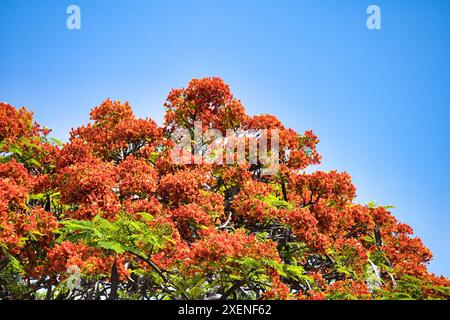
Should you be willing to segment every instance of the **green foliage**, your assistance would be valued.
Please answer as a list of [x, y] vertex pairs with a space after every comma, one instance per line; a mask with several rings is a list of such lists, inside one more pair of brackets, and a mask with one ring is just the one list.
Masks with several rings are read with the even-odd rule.
[[58, 241], [68, 240], [74, 242], [82, 241], [87, 245], [117, 254], [128, 252], [136, 254], [142, 257], [147, 258], [164, 247], [165, 244], [170, 241], [171, 228], [167, 225], [161, 225], [155, 226], [151, 225], [153, 218], [150, 214], [143, 212], [138, 214], [143, 218], [139, 219], [132, 218], [130, 215], [122, 214], [113, 222], [103, 218], [99, 214], [90, 221], [72, 220], [67, 220], [62, 222], [63, 226], [59, 232], [61, 233]]
[[52, 212], [58, 213], [62, 213], [64, 209], [68, 208], [67, 204], [66, 206], [61, 204], [61, 192], [54, 192], [50, 191], [45, 193], [31, 194], [28, 197], [27, 205], [30, 210], [32, 206], [33, 207], [40, 205], [44, 207], [48, 207]]
[[314, 283], [314, 279], [310, 277], [306, 274], [304, 269], [303, 267], [296, 264], [294, 265], [286, 264], [282, 264], [282, 270], [280, 271], [279, 272], [281, 276], [290, 280], [301, 283], [304, 287], [309, 288], [310, 288], [313, 283]]
[[334, 292], [326, 294], [326, 299], [333, 300], [357, 300], [362, 299], [349, 291], [334, 291]]
[[345, 251], [343, 252], [337, 252], [333, 249], [329, 249], [328, 252], [329, 255], [333, 261], [334, 267], [337, 272], [342, 275], [358, 280], [359, 278], [358, 273], [354, 269], [352, 264], [355, 259], [354, 254], [351, 247], [346, 246]]
[[[20, 162], [28, 169], [32, 169], [32, 168], [41, 170], [42, 166], [41, 162], [36, 158], [40, 155], [43, 156], [43, 151], [42, 147], [33, 143], [32, 140], [21, 138], [20, 143], [14, 144], [9, 146], [8, 151], [2, 153], [1, 162], [6, 163], [12, 159], [16, 159], [19, 163]], [[5, 144], [0, 145], [0, 150], [2, 150]]]
[[173, 275], [171, 278], [174, 283], [176, 283], [177, 290], [174, 293], [175, 296], [179, 296], [183, 293], [191, 299], [204, 299], [208, 292], [214, 289], [214, 284], [210, 284], [207, 280], [204, 275], [198, 274], [191, 277], [185, 277], [178, 275]]
[[63, 143], [59, 140], [53, 137], [49, 138], [48, 141], [52, 143], [52, 144], [60, 147], [63, 146]]
[[292, 210], [294, 207], [295, 206], [291, 203], [283, 200], [273, 194], [270, 194], [260, 200], [262, 200], [271, 206], [278, 209], [283, 209]]
[[[379, 207], [379, 205], [374, 201], [369, 201], [371, 202], [367, 203], [367, 207], [371, 209], [375, 209], [375, 208]], [[380, 206], [382, 207], [386, 209], [392, 209], [396, 207], [392, 205], [386, 205], [384, 206]]]
[[308, 249], [305, 243], [303, 242], [287, 242], [282, 251], [282, 255], [284, 259], [287, 263], [296, 264], [297, 259], [301, 259], [300, 258], [305, 256]]
[[450, 287], [432, 285], [426, 281], [417, 278], [412, 276], [407, 275], [403, 275], [397, 282], [396, 286], [390, 290], [378, 290], [375, 295], [377, 299], [388, 300], [409, 300], [450, 299]]
[[6, 265], [0, 269], [0, 291], [7, 292], [6, 296], [10, 296], [14, 298], [23, 298], [27, 291], [27, 287], [22, 278], [25, 273], [21, 264], [15, 257], [8, 252], [5, 246], [0, 243], [0, 250], [4, 253], [5, 257], [3, 261]]

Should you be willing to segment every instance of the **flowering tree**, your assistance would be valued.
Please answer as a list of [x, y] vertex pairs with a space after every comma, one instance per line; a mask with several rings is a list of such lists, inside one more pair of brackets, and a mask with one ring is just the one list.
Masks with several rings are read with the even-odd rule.
[[[127, 103], [107, 100], [91, 111], [91, 123], [71, 131], [69, 142], [63, 144], [49, 137], [49, 130], [36, 124], [31, 113], [25, 109], [17, 109], [6, 103], [0, 103], [0, 299], [350, 299], [450, 299], [450, 281], [426, 271], [432, 254], [414, 234], [410, 227], [397, 221], [386, 207], [353, 203], [356, 190], [348, 173], [335, 171], [306, 173], [304, 169], [321, 161], [316, 148], [319, 139], [309, 130], [302, 134], [286, 127], [273, 115], [248, 116], [240, 101], [234, 98], [228, 86], [219, 78], [193, 79], [186, 88], [171, 91], [165, 104], [166, 112], [164, 127], [159, 127], [152, 119], [137, 119]], [[170, 135], [179, 128], [194, 134], [195, 121], [201, 121], [203, 130], [214, 128], [221, 132], [244, 130], [276, 130], [278, 139], [277, 170], [274, 175], [262, 175], [263, 162], [205, 163], [174, 161], [170, 153], [177, 147]], [[214, 142], [207, 139], [202, 147]], [[247, 147], [244, 158], [250, 157]]]

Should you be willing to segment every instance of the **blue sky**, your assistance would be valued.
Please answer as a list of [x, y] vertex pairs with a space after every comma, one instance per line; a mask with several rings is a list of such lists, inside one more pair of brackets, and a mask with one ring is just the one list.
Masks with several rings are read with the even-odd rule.
[[[27, 106], [35, 112], [38, 121], [54, 129], [54, 136], [66, 139], [70, 128], [88, 122], [88, 111], [108, 97], [130, 102], [139, 116], [149, 116], [161, 123], [163, 116], [163, 102], [171, 88], [185, 86], [192, 77], [219, 76], [230, 84], [235, 95], [241, 99], [250, 114], [272, 113], [298, 132], [312, 128], [321, 140], [319, 150], [323, 156], [322, 169], [336, 169], [350, 172], [358, 189], [358, 201], [395, 205], [394, 214], [401, 220], [411, 225], [436, 256], [430, 267], [433, 272], [450, 276], [450, 218], [449, 214], [450, 112], [450, 1], [350, 0], [271, 1], [251, 0], [244, 1], [82, 0], [1, 0], [0, 5], [0, 99], [16, 106]], [[371, 4], [380, 5], [382, 15], [382, 30], [367, 30], [366, 25], [366, 8]], [[66, 25], [66, 7], [75, 3], [81, 7], [82, 30], [67, 30]]]

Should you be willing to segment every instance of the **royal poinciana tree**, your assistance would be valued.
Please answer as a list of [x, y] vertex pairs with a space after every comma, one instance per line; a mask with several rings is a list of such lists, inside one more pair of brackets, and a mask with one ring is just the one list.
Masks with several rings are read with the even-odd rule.
[[[234, 98], [228, 86], [219, 78], [193, 79], [186, 88], [171, 90], [165, 105], [166, 112], [164, 126], [160, 127], [152, 119], [136, 119], [129, 104], [107, 100], [90, 112], [91, 123], [71, 131], [69, 141], [63, 144], [49, 137], [49, 130], [35, 123], [29, 111], [0, 102], [0, 299], [404, 299], [450, 299], [450, 281], [426, 271], [432, 255], [408, 225], [401, 223], [384, 207], [354, 203], [356, 191], [349, 174], [337, 171], [306, 173], [305, 168], [321, 162], [316, 146], [319, 141], [311, 131], [300, 133], [286, 127], [273, 115], [248, 116], [240, 101]], [[175, 146], [170, 134], [181, 127], [193, 133], [194, 121], [201, 121], [203, 126], [220, 130], [277, 130], [279, 137], [278, 169], [274, 175], [261, 175], [262, 163], [181, 163], [173, 161], [171, 153]]]

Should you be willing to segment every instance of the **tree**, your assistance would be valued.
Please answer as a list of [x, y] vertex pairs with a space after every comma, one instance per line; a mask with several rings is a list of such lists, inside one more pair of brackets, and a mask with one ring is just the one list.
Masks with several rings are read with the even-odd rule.
[[[50, 130], [35, 123], [31, 112], [0, 103], [0, 299], [354, 299], [450, 299], [450, 281], [429, 272], [426, 267], [432, 256], [410, 227], [397, 221], [387, 207], [354, 203], [356, 190], [348, 173], [335, 171], [306, 173], [305, 168], [321, 162], [316, 147], [319, 140], [310, 130], [301, 134], [285, 126], [273, 115], [247, 115], [241, 102], [232, 96], [229, 86], [219, 78], [193, 79], [186, 88], [172, 90], [167, 98], [165, 122], [161, 128], [152, 119], [136, 119], [129, 104], [108, 100], [92, 110], [90, 123], [72, 131], [68, 143], [49, 138]], [[223, 134], [229, 131], [236, 133], [235, 139], [246, 142], [268, 138], [273, 130], [278, 133], [277, 170], [274, 175], [263, 175], [262, 170], [266, 165], [263, 161], [183, 163], [174, 160], [170, 154], [176, 147], [172, 136], [177, 129], [187, 129], [191, 143], [198, 120], [202, 123], [201, 132], [216, 129]], [[200, 153], [215, 145], [217, 139], [202, 141]], [[251, 159], [251, 148], [245, 146], [244, 159]], [[195, 156], [193, 148], [188, 150], [189, 156]], [[215, 155], [225, 152], [219, 148]]]

